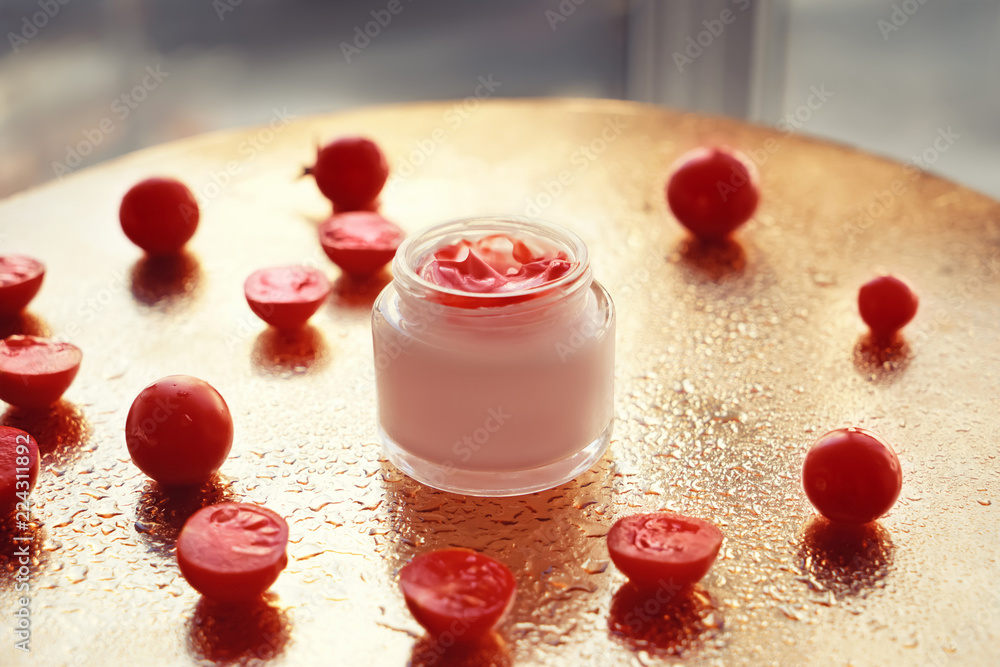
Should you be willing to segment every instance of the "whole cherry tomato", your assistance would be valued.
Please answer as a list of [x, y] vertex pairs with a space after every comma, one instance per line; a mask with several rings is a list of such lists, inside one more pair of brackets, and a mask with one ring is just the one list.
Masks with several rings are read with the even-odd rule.
[[361, 210], [370, 210], [388, 178], [389, 168], [383, 153], [373, 141], [362, 137], [344, 137], [329, 143], [319, 149], [315, 164], [305, 171], [314, 177], [321, 192], [331, 201], [338, 212]]
[[895, 333], [912, 320], [917, 311], [919, 300], [917, 296], [905, 282], [892, 276], [881, 276], [866, 283], [859, 289], [858, 302], [860, 315], [876, 338], [891, 338]]
[[726, 147], [697, 148], [682, 156], [676, 164], [666, 187], [667, 201], [677, 220], [697, 237], [706, 241], [722, 241], [752, 216], [757, 207], [760, 195], [756, 166], [742, 153]]
[[902, 475], [899, 460], [890, 446], [875, 434], [863, 429], [850, 427], [833, 430], [819, 438], [810, 449], [805, 458], [802, 471], [803, 486], [810, 501], [821, 514], [832, 521], [853, 524], [864, 524], [879, 518], [891, 509], [899, 495], [902, 484]]
[[147, 386], [135, 399], [128, 414], [125, 429], [126, 443], [133, 462], [148, 476], [165, 485], [190, 485], [204, 482], [222, 466], [230, 451], [234, 435], [232, 418], [226, 402], [215, 388], [200, 379], [184, 375], [175, 375], [163, 378]]
[[200, 211], [196, 200], [191, 192], [183, 183], [171, 178], [149, 178], [135, 185], [126, 193], [120, 205], [119, 216], [123, 231], [130, 240], [151, 255], [164, 255], [178, 253], [195, 233], [200, 219]]

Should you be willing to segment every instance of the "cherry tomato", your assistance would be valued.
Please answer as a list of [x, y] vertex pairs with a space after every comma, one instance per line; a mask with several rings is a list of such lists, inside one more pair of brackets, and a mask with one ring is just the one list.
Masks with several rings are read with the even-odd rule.
[[6, 426], [0, 426], [0, 517], [8, 515], [24, 497], [17, 494], [28, 494], [34, 489], [39, 470], [39, 452], [37, 442], [28, 434], [21, 430]]
[[182, 574], [191, 586], [208, 598], [223, 601], [247, 601], [260, 597], [276, 580], [288, 561], [286, 552], [289, 530], [287, 523], [273, 511], [257, 505], [241, 503], [221, 503], [200, 509], [187, 520], [179, 535], [176, 545], [178, 563]]
[[168, 178], [149, 178], [133, 186], [125, 195], [120, 205], [119, 216], [123, 231], [130, 240], [151, 255], [176, 254], [193, 236], [199, 223], [200, 213], [197, 202], [189, 189], [181, 182]]
[[158, 482], [170, 486], [190, 485], [204, 482], [221, 467], [229, 453], [233, 442], [233, 421], [225, 400], [212, 386], [200, 379], [184, 375], [173, 375], [161, 379], [147, 386], [134, 401], [128, 414], [125, 429], [127, 447], [134, 463], [147, 475]]
[[252, 311], [267, 323], [279, 329], [296, 329], [304, 325], [320, 307], [329, 294], [331, 285], [320, 270], [304, 267], [292, 266], [263, 269], [257, 271], [250, 275], [245, 282], [244, 289], [247, 301]]
[[891, 276], [881, 276], [870, 281], [861, 287], [858, 294], [858, 303], [860, 315], [876, 338], [890, 338], [900, 329], [913, 319], [916, 313], [919, 301], [917, 296], [904, 281]]
[[41, 262], [29, 257], [17, 255], [0, 256], [0, 317], [6, 317], [16, 315], [23, 311], [39, 291], [45, 274], [45, 267]]
[[899, 495], [902, 484], [901, 468], [897, 456], [890, 446], [876, 435], [863, 429], [850, 427], [834, 430], [818, 439], [805, 456], [802, 473], [804, 489], [811, 503], [824, 516], [831, 521], [854, 524], [868, 523], [882, 516], [891, 509]]
[[334, 205], [338, 211], [369, 210], [379, 195], [388, 177], [389, 169], [383, 153], [373, 141], [360, 137], [345, 137], [327, 144], [318, 151], [315, 165], [307, 169], [305, 173], [313, 175], [320, 190]]
[[726, 147], [697, 148], [682, 156], [676, 164], [666, 187], [667, 201], [677, 220], [697, 237], [707, 241], [722, 241], [752, 216], [757, 207], [760, 194], [756, 167], [744, 154]]
[[13, 335], [0, 342], [0, 400], [21, 408], [42, 408], [57, 402], [76, 377], [82, 360], [82, 351], [74, 345], [28, 335]]
[[717, 526], [704, 520], [667, 512], [657, 512], [623, 517], [613, 525], [607, 536], [607, 542], [611, 559], [622, 573], [640, 589], [652, 589], [659, 586], [682, 587], [695, 583], [704, 577], [716, 558], [723, 540], [723, 534]]
[[377, 213], [356, 211], [332, 216], [319, 227], [320, 241], [327, 256], [348, 275], [362, 277], [374, 275], [392, 260], [398, 247], [406, 234], [397, 226]]
[[455, 642], [472, 642], [482, 637], [498, 624], [512, 604], [517, 589], [513, 573], [503, 564], [485, 555], [463, 548], [449, 548], [420, 554], [401, 569], [399, 576], [400, 585], [407, 605], [416, 620], [433, 636], [447, 636]]

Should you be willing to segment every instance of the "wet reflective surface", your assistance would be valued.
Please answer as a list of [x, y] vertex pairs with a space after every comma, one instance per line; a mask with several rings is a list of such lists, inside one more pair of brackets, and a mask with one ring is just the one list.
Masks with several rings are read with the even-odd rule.
[[[518, 665], [588, 666], [666, 664], [680, 656], [689, 664], [986, 664], [1000, 638], [997, 406], [1000, 384], [1000, 204], [928, 175], [914, 177], [899, 164], [753, 127], [624, 104], [570, 101], [486, 103], [454, 129], [442, 120], [447, 104], [386, 108], [294, 122], [251, 157], [239, 151], [249, 129], [155, 148], [0, 203], [0, 249], [38, 256], [49, 269], [41, 292], [24, 317], [3, 323], [3, 332], [46, 331], [84, 349], [82, 371], [62, 402], [41, 414], [4, 409], [0, 421], [33, 432], [44, 454], [30, 523], [0, 525], [0, 606], [9, 611], [30, 597], [31, 653], [15, 650], [12, 614], [0, 621], [0, 664], [159, 664]], [[316, 138], [362, 131], [382, 143], [392, 164], [401, 164], [438, 127], [447, 128], [444, 141], [382, 195], [383, 213], [410, 232], [443, 220], [495, 212], [530, 213], [570, 227], [589, 244], [595, 275], [612, 294], [618, 310], [617, 425], [609, 453], [592, 471], [556, 489], [515, 499], [467, 499], [421, 487], [381, 460], [376, 430], [369, 307], [388, 275], [363, 284], [343, 280], [317, 244], [316, 225], [330, 210], [309, 180], [295, 177], [313, 155]], [[197, 375], [220, 389], [237, 425], [232, 455], [212, 483], [183, 493], [160, 489], [130, 464], [122, 433], [128, 407], [142, 387], [171, 372]], [[180, 578], [172, 550], [178, 529], [199, 506], [225, 500], [260, 502], [286, 517], [291, 529], [288, 566], [264, 601], [239, 608], [220, 608], [202, 599]], [[476, 647], [443, 647], [426, 638], [407, 612], [393, 576], [416, 553], [445, 545], [478, 548], [510, 565], [519, 582], [518, 601], [496, 637]], [[871, 429], [895, 446], [903, 466], [904, 486], [896, 508], [876, 525], [844, 532], [815, 517], [801, 489], [798, 471], [807, 446], [828, 430], [849, 424]], [[666, 211], [662, 191], [668, 165], [699, 141], [720, 141], [762, 154], [762, 209], [732, 243], [716, 248], [691, 242]], [[603, 537], [617, 516], [662, 508], [715, 520], [727, 535], [719, 560], [697, 588], [650, 598], [631, 590], [609, 560]], [[187, 254], [172, 263], [149, 262], [124, 238], [116, 222], [119, 198], [136, 180], [155, 174], [182, 177], [199, 196], [203, 220]], [[300, 334], [279, 334], [255, 318], [243, 299], [242, 282], [255, 268], [288, 263], [321, 266], [336, 286], [330, 299]], [[898, 342], [884, 349], [868, 342], [855, 306], [856, 288], [880, 270], [904, 275], [920, 295], [921, 310]], [[27, 543], [30, 573], [19, 582], [16, 549]], [[225, 188], [212, 178], [232, 160], [240, 167]], [[880, 207], [878, 194], [897, 183], [892, 207]], [[772, 137], [778, 150], [759, 150]]]

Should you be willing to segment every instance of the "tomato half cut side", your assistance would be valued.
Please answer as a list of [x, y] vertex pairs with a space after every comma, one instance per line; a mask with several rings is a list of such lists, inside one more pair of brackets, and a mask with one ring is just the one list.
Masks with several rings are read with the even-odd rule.
[[247, 278], [244, 285], [245, 296], [252, 311], [268, 324], [278, 329], [289, 330], [300, 328], [316, 313], [330, 293], [330, 284], [324, 274], [317, 269], [296, 266], [263, 269], [256, 271]]
[[144, 388], [133, 402], [126, 419], [125, 432], [126, 443], [133, 463], [148, 476], [165, 486], [180, 486], [198, 484], [208, 480], [222, 465], [230, 452], [234, 435], [233, 420], [227, 404], [219, 392], [207, 382], [188, 375], [173, 375], [161, 379]]
[[656, 512], [625, 517], [617, 521], [608, 533], [607, 540], [610, 555], [617, 568], [640, 588], [647, 589], [659, 586], [684, 587], [695, 583], [704, 577], [718, 555], [724, 536], [720, 529], [708, 521], [667, 512]]
[[504, 564], [486, 555], [465, 548], [448, 548], [418, 555], [402, 568], [399, 575], [399, 581], [407, 605], [414, 617], [433, 637], [447, 637], [455, 643], [473, 642], [481, 638], [500, 622], [513, 603], [516, 591], [516, 582], [512, 573]]
[[405, 235], [402, 229], [377, 213], [357, 211], [332, 216], [319, 227], [320, 242], [327, 256], [347, 274], [354, 277], [365, 277], [374, 275], [392, 260]]
[[287, 564], [288, 525], [278, 514], [261, 506], [244, 503], [222, 503], [202, 508], [187, 520], [177, 540], [177, 557], [181, 572], [190, 585], [208, 598], [223, 601], [243, 601], [256, 599], [271, 587]]
[[18, 255], [5, 255], [0, 257], [0, 317], [8, 317], [16, 315], [26, 308], [39, 291], [45, 275], [45, 267], [41, 262], [29, 257]]
[[74, 345], [28, 335], [13, 335], [0, 342], [0, 399], [16, 407], [33, 409], [45, 407], [58, 401], [76, 377], [82, 360], [82, 351]]
[[23, 498], [18, 494], [29, 494], [35, 486], [39, 470], [39, 451], [37, 443], [34, 438], [22, 430], [6, 426], [0, 426], [0, 518], [9, 514]]

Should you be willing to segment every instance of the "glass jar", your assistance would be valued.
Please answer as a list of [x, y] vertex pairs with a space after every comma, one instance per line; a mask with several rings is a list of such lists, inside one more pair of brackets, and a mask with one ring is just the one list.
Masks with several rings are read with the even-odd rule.
[[[373, 307], [373, 333], [379, 432], [387, 458], [404, 472], [424, 484], [447, 491], [478, 496], [520, 495], [558, 486], [587, 470], [605, 453], [613, 430], [615, 308], [606, 290], [592, 278], [587, 249], [581, 239], [569, 230], [541, 221], [518, 218], [476, 218], [437, 225], [405, 240], [393, 260], [394, 280], [382, 291]], [[462, 240], [470, 241], [498, 234], [555, 248], [573, 264], [567, 273], [549, 283], [515, 292], [472, 293], [441, 286], [421, 277], [420, 268], [437, 250]]]

